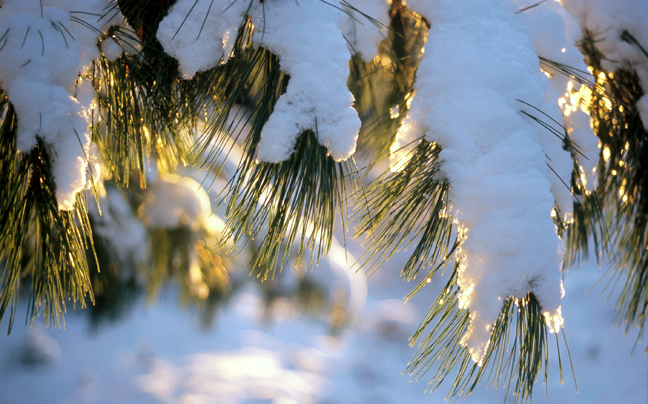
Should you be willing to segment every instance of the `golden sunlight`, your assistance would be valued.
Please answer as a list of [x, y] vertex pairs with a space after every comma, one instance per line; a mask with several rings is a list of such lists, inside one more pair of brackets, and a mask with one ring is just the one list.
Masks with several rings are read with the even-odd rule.
[[604, 161], [608, 161], [610, 159], [611, 155], [611, 151], [609, 147], [607, 146], [605, 146], [602, 153]]

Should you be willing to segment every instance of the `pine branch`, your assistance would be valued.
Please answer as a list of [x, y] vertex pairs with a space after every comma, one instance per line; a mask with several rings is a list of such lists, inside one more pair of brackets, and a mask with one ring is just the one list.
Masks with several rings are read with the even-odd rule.
[[71, 300], [85, 308], [86, 298], [94, 301], [89, 276], [88, 261], [93, 259], [92, 232], [88, 220], [85, 201], [78, 195], [74, 211], [59, 211], [46, 144], [41, 139], [29, 154], [17, 154], [15, 148], [15, 136], [17, 125], [16, 115], [3, 93], [0, 108], [3, 117], [0, 132], [3, 156], [0, 174], [2, 214], [0, 221], [0, 261], [2, 265], [2, 286], [0, 292], [0, 319], [9, 311], [8, 332], [12, 329], [17, 307], [21, 282], [26, 280], [30, 286], [27, 319], [27, 323], [31, 323], [34, 317], [44, 314], [46, 323], [53, 326], [64, 326], [63, 314], [66, 310], [66, 301]]
[[[574, 203], [572, 223], [565, 223], [560, 220], [560, 214], [557, 214], [554, 220], [566, 246], [562, 268], [566, 270], [588, 259], [591, 246], [598, 263], [602, 257], [610, 257], [611, 253], [611, 241], [610, 226], [606, 221], [600, 197], [598, 192], [587, 195], [582, 193], [576, 184], [575, 173], [572, 179], [572, 188], [579, 201]], [[590, 237], [595, 245], [590, 245]]]
[[250, 264], [258, 271], [256, 275], [265, 280], [276, 268], [285, 264], [291, 256], [292, 245], [297, 245], [297, 255], [298, 260], [306, 250], [311, 250], [311, 264], [327, 253], [330, 247], [336, 218], [339, 214], [345, 228], [346, 202], [346, 188], [344, 177], [352, 170], [344, 163], [337, 163], [328, 154], [327, 149], [319, 144], [316, 133], [307, 131], [298, 139], [295, 153], [286, 162], [276, 163], [256, 162], [247, 157], [241, 164], [238, 178], [231, 184], [230, 199], [227, 210], [228, 234], [224, 237], [238, 245], [245, 245], [249, 239], [262, 238]]
[[470, 394], [483, 377], [488, 373], [487, 382], [513, 390], [514, 402], [531, 400], [533, 385], [544, 365], [546, 382], [548, 357], [548, 331], [541, 308], [533, 295], [529, 294], [522, 299], [508, 298], [504, 303], [501, 315], [494, 327], [481, 366], [474, 363], [468, 351], [460, 342], [469, 324], [470, 312], [459, 309], [458, 263], [454, 263], [454, 252], [461, 241], [448, 213], [448, 182], [439, 175], [439, 146], [422, 140], [411, 153], [410, 158], [400, 171], [379, 178], [358, 199], [365, 202], [363, 206], [359, 234], [366, 234], [367, 252], [361, 259], [363, 267], [376, 268], [396, 252], [415, 245], [401, 275], [408, 280], [413, 280], [425, 268], [428, 272], [407, 298], [411, 298], [432, 280], [435, 275], [450, 265], [455, 265], [450, 278], [411, 340], [412, 344], [420, 340], [428, 326], [433, 328], [419, 343], [419, 349], [406, 370], [419, 380], [430, 370], [434, 372], [428, 388], [437, 390], [448, 377], [455, 377], [447, 399]]
[[[97, 260], [89, 262], [90, 279], [92, 284], [94, 299], [94, 303], [86, 310], [90, 330], [96, 334], [103, 325], [115, 323], [126, 316], [139, 300], [143, 288], [137, 283], [136, 263], [120, 257], [115, 247], [110, 240], [100, 234], [102, 225], [102, 218], [95, 218], [91, 212], [89, 216], [93, 232], [93, 242]], [[101, 209], [110, 209], [105, 204]]]
[[[457, 284], [458, 265], [455, 265], [453, 272], [444, 289], [428, 312], [422, 324], [411, 339], [412, 344], [419, 342], [419, 349], [408, 365], [407, 372], [419, 381], [428, 371], [434, 369], [434, 373], [429, 383], [429, 390], [435, 390], [441, 387], [447, 377], [453, 377], [452, 385], [446, 399], [458, 401], [460, 397], [469, 395], [485, 376], [487, 385], [492, 382], [493, 387], [505, 386], [507, 390], [506, 402], [513, 387], [512, 398], [514, 403], [531, 402], [533, 387], [544, 367], [544, 380], [545, 386], [548, 378], [549, 346], [549, 334], [540, 305], [532, 294], [528, 294], [522, 299], [509, 298], [504, 302], [500, 316], [494, 325], [486, 352], [480, 364], [474, 363], [467, 349], [460, 344], [460, 340], [466, 331], [469, 323], [470, 313], [466, 310], [458, 309], [459, 295], [459, 288]], [[562, 383], [562, 362], [560, 358], [560, 343], [556, 335], [556, 345], [558, 353], [560, 378]], [[429, 326], [433, 327], [423, 339], [419, 340]]]
[[[192, 158], [210, 171], [219, 173], [222, 153], [229, 154], [229, 145], [233, 141], [243, 145], [244, 154], [224, 193], [227, 197], [227, 231], [223, 238], [223, 245], [230, 241], [238, 248], [257, 238], [262, 238], [252, 262], [252, 267], [258, 269], [258, 276], [264, 279], [273, 272], [279, 263], [285, 263], [290, 256], [293, 243], [297, 243], [297, 257], [307, 250], [312, 252], [311, 259], [319, 260], [329, 249], [336, 215], [344, 218], [346, 194], [344, 178], [352, 170], [344, 163], [336, 163], [328, 154], [327, 149], [318, 143], [316, 131], [306, 131], [298, 140], [292, 158], [282, 163], [259, 163], [254, 158], [262, 129], [279, 97], [284, 93], [289, 79], [280, 69], [278, 58], [263, 48], [252, 48], [250, 44], [252, 27], [248, 20], [239, 30], [233, 52], [228, 62], [196, 75], [187, 87], [192, 89], [189, 97], [205, 120], [204, 130], [192, 150]], [[240, 114], [236, 105], [242, 105], [250, 114]]]
[[194, 305], [213, 314], [215, 309], [229, 294], [231, 286], [229, 280], [229, 272], [233, 269], [231, 264], [227, 258], [221, 256], [213, 251], [216, 241], [203, 232], [191, 228], [186, 225], [171, 229], [163, 228], [153, 228], [148, 231], [148, 238], [153, 260], [152, 265], [143, 269], [148, 277], [145, 285], [147, 302], [151, 304], [157, 299], [167, 285], [174, 281], [178, 284], [180, 303], [184, 305]]
[[422, 268], [431, 267], [427, 280], [446, 265], [456, 246], [453, 231], [452, 220], [447, 214], [447, 201], [448, 182], [438, 176], [439, 166], [438, 157], [440, 149], [436, 144], [423, 141], [411, 152], [411, 158], [401, 171], [392, 174], [386, 173], [366, 187], [366, 192], [355, 196], [360, 207], [361, 221], [357, 234], [366, 236], [367, 251], [361, 258], [361, 267], [368, 267], [372, 271], [379, 267], [395, 253], [405, 249], [418, 239], [410, 258], [401, 272], [402, 276], [409, 281], [415, 279]]
[[[626, 332], [635, 327], [639, 329], [639, 339], [644, 339], [648, 312], [648, 289], [645, 284], [648, 277], [648, 232], [648, 163], [648, 130], [643, 127], [636, 104], [645, 92], [641, 87], [636, 73], [626, 65], [620, 65], [614, 72], [605, 70], [602, 64], [604, 57], [599, 51], [594, 33], [586, 31], [580, 45], [596, 80], [589, 109], [595, 131], [601, 142], [602, 159], [599, 164], [599, 199], [602, 203], [612, 230], [610, 235], [605, 234], [601, 238], [601, 231], [591, 227], [589, 231], [610, 244], [612, 249], [618, 251], [611, 258], [615, 266], [614, 277], [624, 283], [616, 303], [618, 314], [618, 325], [625, 324]], [[629, 33], [625, 32], [622, 37], [627, 42], [645, 50]]]
[[149, 49], [157, 49], [155, 36], [160, 22], [167, 13], [171, 5], [175, 3], [175, 0], [115, 0], [117, 6], [130, 24], [135, 30], [139, 38]]
[[[561, 123], [556, 121], [541, 110], [521, 100], [517, 100], [522, 104], [532, 108], [532, 113], [521, 111], [521, 113], [540, 125], [562, 141], [564, 150], [569, 151], [572, 157], [573, 167], [572, 173], [568, 184], [566, 179], [559, 177], [563, 184], [571, 193], [574, 199], [572, 221], [564, 223], [562, 212], [558, 206], [554, 206], [555, 213], [554, 220], [559, 234], [564, 239], [567, 251], [564, 258], [563, 269], [571, 268], [574, 264], [588, 258], [590, 236], [594, 243], [594, 253], [598, 262], [600, 253], [609, 254], [611, 236], [605, 221], [600, 192], [589, 193], [581, 178], [578, 159], [587, 158], [581, 150], [580, 146], [569, 137], [567, 128]], [[546, 59], [541, 58], [541, 62], [552, 65], [558, 72], [566, 75], [571, 78], [576, 78], [574, 69]], [[584, 75], [576, 79], [582, 84], [593, 90], [593, 85]], [[551, 162], [548, 158], [547, 165], [554, 175], [558, 175], [551, 166]]]
[[112, 173], [127, 186], [131, 167], [140, 171], [140, 184], [145, 186], [145, 173], [148, 163], [148, 158], [152, 153], [167, 166], [174, 167], [184, 161], [190, 147], [189, 130], [195, 123], [195, 108], [192, 103], [181, 98], [180, 80], [177, 71], [177, 62], [159, 51], [155, 58], [131, 57], [123, 57], [111, 63], [102, 57], [94, 65], [92, 79], [96, 89], [99, 108], [99, 119], [94, 131], [94, 140], [101, 148], [106, 162]]

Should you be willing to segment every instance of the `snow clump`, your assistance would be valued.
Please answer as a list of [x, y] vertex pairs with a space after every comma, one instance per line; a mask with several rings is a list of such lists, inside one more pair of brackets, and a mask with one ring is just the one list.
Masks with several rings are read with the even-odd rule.
[[238, 29], [243, 23], [248, 5], [248, 1], [211, 1], [179, 0], [171, 8], [168, 15], [160, 22], [156, 36], [163, 45], [166, 52], [180, 62], [180, 70], [184, 78], [188, 79], [192, 77], [198, 72], [207, 70], [220, 63], [224, 63], [229, 57], [236, 38]]
[[209, 196], [200, 183], [188, 177], [183, 177], [171, 174], [165, 174], [153, 182], [148, 188], [146, 200], [142, 207], [142, 214], [144, 223], [151, 228], [158, 229], [173, 229], [186, 226], [197, 232], [201, 227], [207, 230], [216, 230], [220, 225], [211, 223], [214, 220], [221, 220], [210, 214], [212, 210]]
[[89, 127], [92, 110], [95, 106], [94, 90], [89, 83], [78, 82], [80, 75], [89, 68], [91, 61], [99, 57], [97, 45], [98, 33], [105, 31], [110, 25], [119, 24], [122, 20], [117, 18], [110, 21], [100, 18], [110, 5], [110, 0], [4, 0], [0, 17], [0, 55], [2, 59], [0, 66], [0, 82], [16, 112], [18, 123], [16, 145], [19, 153], [29, 153], [40, 139], [47, 145], [51, 160], [59, 209], [69, 210], [74, 207], [76, 193], [90, 186], [88, 173], [91, 169], [95, 179], [99, 177], [97, 159], [97, 154], [91, 144]]
[[179, 0], [161, 23], [157, 35], [165, 50], [178, 59], [183, 77], [189, 78], [199, 71], [203, 71], [226, 61], [231, 55], [238, 28], [248, 14], [254, 23], [253, 45], [267, 49], [278, 56], [281, 69], [290, 76], [286, 93], [280, 98], [262, 131], [257, 156], [259, 160], [270, 162], [283, 162], [293, 154], [297, 136], [307, 130], [314, 130], [321, 145], [327, 147], [332, 157], [337, 160], [348, 159], [355, 150], [360, 121], [352, 106], [354, 99], [346, 85], [349, 73], [348, 62], [351, 56], [339, 27], [345, 14], [338, 7], [319, 1], [295, 2], [291, 0], [276, 0], [271, 2], [216, 0]]
[[439, 0], [434, 2], [411, 0], [408, 5], [427, 19], [431, 26], [416, 80], [417, 93], [397, 140], [400, 145], [407, 145], [421, 136], [443, 147], [440, 157], [444, 174], [450, 181], [451, 214], [458, 222], [463, 241], [456, 258], [459, 262], [460, 307], [470, 311], [470, 324], [462, 340], [475, 362], [480, 363], [488, 344], [491, 332], [505, 299], [510, 296], [521, 298], [528, 292], [534, 293], [542, 308], [551, 331], [558, 331], [562, 323], [560, 304], [562, 293], [560, 270], [563, 248], [550, 215], [554, 205], [546, 159], [537, 131], [520, 112], [522, 100], [532, 105], [544, 106], [547, 83], [541, 75], [534, 45], [523, 25], [514, 13], [518, 8], [509, 1], [501, 0]]

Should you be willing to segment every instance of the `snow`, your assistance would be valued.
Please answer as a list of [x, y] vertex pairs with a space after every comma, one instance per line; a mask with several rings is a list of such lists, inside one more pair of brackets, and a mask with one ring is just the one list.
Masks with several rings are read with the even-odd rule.
[[146, 257], [145, 250], [142, 246], [146, 245], [146, 229], [142, 223], [133, 213], [132, 208], [120, 190], [113, 187], [105, 188], [101, 183], [96, 187], [101, 214], [99, 214], [99, 209], [96, 205], [96, 200], [92, 197], [87, 198], [88, 204], [88, 212], [93, 221], [93, 233], [108, 240], [112, 245], [118, 257], [124, 262], [130, 262], [141, 263]]
[[142, 208], [143, 221], [150, 227], [155, 229], [164, 228], [170, 229], [185, 226], [195, 229], [199, 228], [200, 224], [211, 218], [211, 206], [210, 199], [200, 183], [190, 178], [166, 174], [150, 185], [146, 194], [146, 200]]
[[599, 139], [593, 133], [591, 120], [588, 114], [582, 108], [575, 109], [572, 107], [570, 115], [565, 114], [564, 122], [569, 134], [569, 137], [577, 151], [575, 156], [578, 162], [581, 180], [584, 184], [588, 192], [593, 192], [598, 185], [598, 174], [596, 171], [600, 158]]
[[345, 160], [353, 154], [361, 122], [352, 106], [354, 98], [345, 85], [349, 74], [348, 63], [351, 55], [346, 47], [347, 43], [338, 27], [344, 15], [340, 9], [324, 2], [312, 1], [298, 3], [291, 0], [282, 0], [263, 3], [225, 0], [215, 1], [199, 1], [187, 0], [178, 2], [161, 23], [157, 36], [167, 52], [178, 59], [184, 77], [189, 78], [199, 71], [205, 70], [228, 60], [238, 28], [246, 14], [252, 16], [255, 28], [253, 38], [254, 46], [265, 47], [279, 57], [281, 70], [291, 76], [285, 93], [276, 104], [262, 131], [257, 156], [260, 161], [275, 162], [285, 161], [292, 155], [298, 134], [310, 129], [316, 132], [320, 144], [327, 147], [334, 160]]
[[[462, 243], [455, 257], [459, 261], [460, 307], [469, 309], [471, 321], [462, 342], [469, 350], [475, 362], [479, 363], [486, 349], [492, 327], [500, 312], [504, 299], [509, 296], [523, 297], [530, 290], [537, 297], [551, 329], [557, 331], [561, 323], [560, 312], [561, 284], [560, 275], [563, 247], [550, 216], [554, 203], [545, 157], [537, 132], [519, 113], [521, 100], [533, 105], [544, 105], [546, 85], [540, 73], [534, 45], [507, 1], [441, 1], [436, 2], [412, 1], [408, 3], [412, 9], [425, 17], [431, 25], [416, 80], [417, 94], [411, 105], [413, 113], [406, 118], [397, 140], [402, 146], [423, 132], [427, 140], [439, 144], [443, 149], [440, 154], [443, 173], [450, 181], [449, 196], [453, 217], [458, 223]], [[402, 134], [413, 127], [418, 135]]]
[[643, 127], [648, 129], [648, 94], [644, 94], [637, 102], [636, 106], [641, 118]]
[[118, 42], [113, 38], [109, 37], [101, 42], [101, 49], [102, 53], [108, 61], [114, 61], [120, 57], [124, 52], [124, 50]]
[[239, 28], [243, 22], [249, 1], [178, 0], [171, 8], [168, 14], [161, 22], [158, 29], [157, 37], [167, 53], [178, 59], [183, 77], [190, 78], [200, 71], [204, 71], [220, 63], [224, 63], [228, 59]]
[[[22, 153], [29, 153], [40, 137], [47, 145], [52, 162], [59, 209], [68, 210], [73, 208], [76, 193], [89, 187], [87, 173], [91, 149], [88, 113], [93, 107], [93, 98], [87, 97], [87, 90], [77, 90], [85, 95], [76, 97], [79, 75], [89, 67], [91, 61], [99, 56], [96, 45], [98, 33], [117, 21], [98, 21], [109, 4], [108, 0], [5, 0], [0, 15], [0, 31], [4, 37], [1, 54], [3, 62], [0, 66], [0, 80], [18, 116], [17, 150]], [[83, 19], [92, 29], [74, 20]]]
[[337, 161], [349, 158], [354, 153], [361, 122], [356, 111], [352, 108], [353, 96], [345, 85], [349, 74], [348, 63], [350, 57], [345, 41], [338, 27], [344, 13], [324, 2], [312, 1], [297, 3], [291, 0], [279, 2], [267, 2], [263, 12], [263, 21], [254, 25], [262, 28], [253, 35], [255, 40], [279, 56], [281, 69], [291, 76], [285, 94], [279, 99], [263, 129], [258, 147], [258, 160], [273, 162], [285, 161], [293, 152], [297, 137], [303, 131], [311, 129], [316, 133], [319, 143], [327, 147], [332, 157]]
[[[179, 308], [172, 300], [164, 300], [153, 306], [139, 305], [129, 317], [96, 333], [88, 332], [86, 318], [71, 310], [66, 317], [67, 330], [48, 330], [37, 324], [33, 329], [16, 325], [0, 346], [0, 401], [5, 404], [38, 403], [112, 404], [149, 403], [212, 403], [244, 404], [257, 403], [325, 403], [329, 404], [402, 403], [429, 403], [444, 402], [445, 388], [427, 395], [425, 380], [412, 383], [407, 375], [401, 373], [415, 349], [406, 344], [429, 305], [426, 289], [405, 305], [401, 299], [411, 285], [398, 280], [399, 264], [382, 268], [368, 281], [369, 291], [368, 301], [357, 323], [337, 338], [328, 337], [324, 322], [314, 318], [286, 316], [270, 324], [260, 321], [262, 302], [255, 288], [244, 288], [218, 316], [213, 329], [202, 329], [194, 312]], [[566, 331], [580, 391], [574, 385], [565, 353], [563, 357], [564, 385], [559, 383], [555, 350], [550, 342], [550, 368], [547, 398], [541, 383], [536, 386], [533, 402], [543, 404], [645, 403], [648, 398], [645, 379], [648, 369], [644, 355], [638, 350], [631, 354], [636, 333], [626, 336], [611, 327], [615, 314], [609, 303], [597, 298], [598, 290], [587, 292], [602, 273], [594, 264], [566, 273], [564, 311]], [[472, 404], [501, 403], [506, 391], [483, 385], [464, 401]], [[30, 348], [44, 359], [35, 365], [24, 364], [16, 355]]]

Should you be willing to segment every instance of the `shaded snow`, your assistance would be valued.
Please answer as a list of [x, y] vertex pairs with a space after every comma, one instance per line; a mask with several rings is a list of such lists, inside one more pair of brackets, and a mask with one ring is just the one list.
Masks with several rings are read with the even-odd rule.
[[[551, 78], [542, 80], [545, 93], [545, 99], [543, 104], [531, 106], [523, 105], [522, 109], [542, 122], [535, 125], [550, 171], [551, 189], [564, 220], [570, 221], [573, 208], [573, 199], [570, 188], [573, 165], [569, 151], [564, 150], [563, 137], [568, 134], [577, 151], [573, 153], [579, 164], [584, 176], [583, 180], [589, 191], [593, 191], [597, 185], [596, 169], [599, 155], [598, 140], [591, 127], [589, 116], [572, 94], [577, 94], [583, 85], [578, 82], [576, 78], [558, 70], [551, 65], [543, 63], [542, 68]], [[582, 38], [578, 25], [568, 13], [555, 1], [546, 1], [516, 15], [526, 27], [535, 46], [537, 55], [547, 60], [567, 66], [577, 72], [592, 83], [594, 79], [589, 75], [583, 56], [575, 45]], [[515, 0], [519, 7], [529, 6], [527, 1]], [[544, 125], [549, 125], [553, 131], [547, 129]]]
[[[224, 403], [235, 404], [268, 403], [389, 404], [443, 402], [445, 390], [424, 394], [425, 380], [413, 383], [401, 372], [415, 350], [406, 343], [428, 305], [426, 288], [407, 305], [401, 299], [411, 285], [398, 280], [398, 267], [380, 269], [369, 281], [369, 299], [360, 321], [336, 340], [327, 336], [325, 323], [316, 319], [290, 316], [264, 327], [258, 319], [262, 302], [253, 289], [245, 289], [220, 315], [213, 330], [205, 331], [198, 326], [197, 315], [178, 308], [174, 303], [162, 302], [152, 307], [139, 307], [130, 318], [95, 335], [88, 335], [86, 320], [72, 312], [66, 316], [67, 330], [47, 330], [36, 326], [35, 333], [44, 344], [41, 349], [53, 353], [42, 367], [29, 367], [16, 360], [15, 353], [34, 343], [26, 338], [32, 331], [17, 324], [0, 347], [0, 401], [4, 404], [40, 403], [110, 404], [151, 403]], [[566, 274], [567, 294], [563, 303], [566, 331], [580, 389], [577, 394], [563, 351], [565, 385], [560, 385], [554, 348], [550, 342], [551, 360], [547, 398], [541, 383], [536, 386], [533, 402], [585, 404], [621, 402], [626, 403], [645, 403], [648, 398], [646, 387], [647, 364], [641, 351], [630, 355], [636, 334], [626, 337], [610, 327], [615, 315], [608, 302], [597, 299], [596, 292], [585, 293], [602, 273], [591, 264]], [[465, 402], [474, 404], [503, 402], [505, 391], [479, 386]]]

